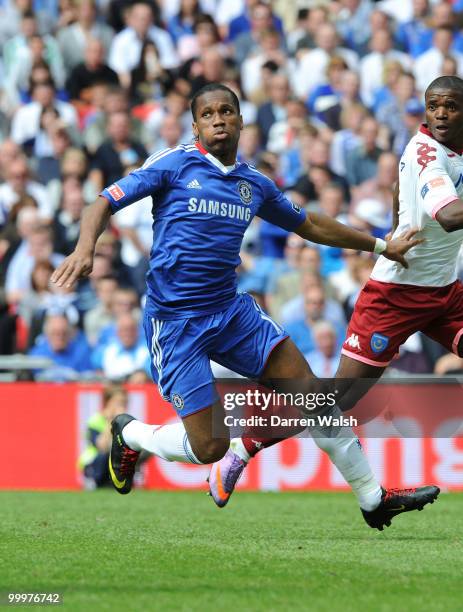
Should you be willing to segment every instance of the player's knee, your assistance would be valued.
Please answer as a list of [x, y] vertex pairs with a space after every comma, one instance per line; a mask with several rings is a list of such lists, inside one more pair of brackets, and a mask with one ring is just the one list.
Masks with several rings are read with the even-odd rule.
[[225, 439], [212, 439], [208, 441], [200, 444], [197, 448], [193, 448], [193, 451], [197, 459], [203, 464], [213, 463], [220, 460], [226, 453], [229, 447], [229, 440]]

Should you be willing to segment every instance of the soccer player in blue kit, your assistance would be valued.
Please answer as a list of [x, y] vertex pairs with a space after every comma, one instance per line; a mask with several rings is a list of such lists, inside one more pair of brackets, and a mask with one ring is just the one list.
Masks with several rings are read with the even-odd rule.
[[[316, 213], [306, 213], [287, 199], [270, 180], [248, 164], [235, 162], [242, 123], [238, 99], [230, 89], [220, 84], [208, 84], [195, 95], [191, 103], [195, 142], [162, 151], [148, 158], [143, 166], [105, 189], [94, 203], [83, 212], [79, 241], [75, 250], [54, 272], [52, 280], [60, 286], [72, 286], [76, 280], [91, 273], [95, 244], [112, 214], [149, 195], [153, 198], [153, 243], [148, 274], [144, 326], [151, 357], [152, 374], [161, 395], [172, 404], [182, 421], [164, 426], [145, 424], [128, 415], [119, 415], [112, 423], [113, 441], [109, 466], [113, 485], [120, 494], [131, 491], [136, 461], [143, 450], [168, 460], [202, 464], [216, 462], [228, 453], [231, 460], [224, 481], [215, 474], [210, 481], [210, 490], [218, 506], [228, 502], [227, 478], [237, 479], [245, 464], [246, 456], [240, 457], [240, 449], [230, 450], [226, 427], [221, 435], [213, 435], [213, 423], [223, 422], [223, 408], [218, 399], [210, 364], [211, 359], [249, 378], [261, 380], [288, 379], [315, 380], [309, 366], [286, 332], [265, 313], [249, 295], [237, 293], [236, 269], [240, 262], [239, 253], [244, 232], [255, 215], [316, 243], [378, 253], [407, 267], [404, 254], [418, 242], [412, 230], [386, 243]], [[430, 487], [423, 487], [403, 500], [391, 495], [385, 503], [385, 492], [376, 481], [355, 435], [347, 437], [328, 427], [315, 441], [329, 456], [357, 495], [364, 517], [371, 526], [382, 528], [396, 514], [421, 507], [431, 501]]]

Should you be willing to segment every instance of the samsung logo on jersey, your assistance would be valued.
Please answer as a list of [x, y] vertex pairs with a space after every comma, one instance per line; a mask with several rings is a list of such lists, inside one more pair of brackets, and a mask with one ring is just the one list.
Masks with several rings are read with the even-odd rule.
[[251, 209], [247, 206], [242, 206], [235, 204], [203, 199], [199, 200], [199, 204], [197, 198], [193, 197], [189, 199], [188, 210], [191, 212], [195, 212], [215, 215], [223, 217], [234, 218], [248, 222], [251, 220]]

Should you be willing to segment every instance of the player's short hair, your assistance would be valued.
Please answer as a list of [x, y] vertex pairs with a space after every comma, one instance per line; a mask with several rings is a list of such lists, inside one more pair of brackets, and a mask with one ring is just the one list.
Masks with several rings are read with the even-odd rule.
[[439, 89], [451, 89], [456, 91], [459, 95], [463, 97], [463, 80], [457, 76], [440, 76], [435, 79], [430, 83], [425, 92], [426, 97], [432, 90]]
[[221, 83], [209, 83], [198, 90], [192, 98], [190, 103], [192, 115], [194, 120], [196, 121], [196, 112], [197, 102], [198, 98], [207, 93], [218, 90], [227, 92], [231, 97], [238, 114], [240, 114], [240, 105], [239, 100], [237, 96], [233, 90], [226, 86]]

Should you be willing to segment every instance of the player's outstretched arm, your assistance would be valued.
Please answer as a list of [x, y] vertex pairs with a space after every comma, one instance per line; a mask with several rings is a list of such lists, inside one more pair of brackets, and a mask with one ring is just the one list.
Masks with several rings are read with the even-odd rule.
[[380, 253], [389, 259], [401, 263], [404, 267], [409, 268], [404, 256], [409, 249], [424, 241], [414, 237], [418, 229], [409, 230], [393, 240], [387, 242], [378, 240], [366, 233], [356, 230], [336, 221], [330, 217], [316, 213], [308, 213], [305, 221], [296, 229], [296, 233], [305, 239], [317, 243], [342, 248]]
[[399, 183], [397, 182], [393, 192], [392, 218], [392, 226], [391, 231], [386, 234], [385, 238], [388, 242], [392, 237], [399, 224], [399, 209], [400, 205], [399, 198]]
[[59, 286], [71, 287], [79, 278], [87, 276], [91, 273], [93, 265], [93, 258], [96, 243], [99, 237], [106, 227], [111, 215], [111, 211], [109, 203], [104, 197], [99, 196], [96, 201], [85, 209], [82, 215], [79, 239], [75, 249], [60, 265], [53, 273], [51, 280]]

